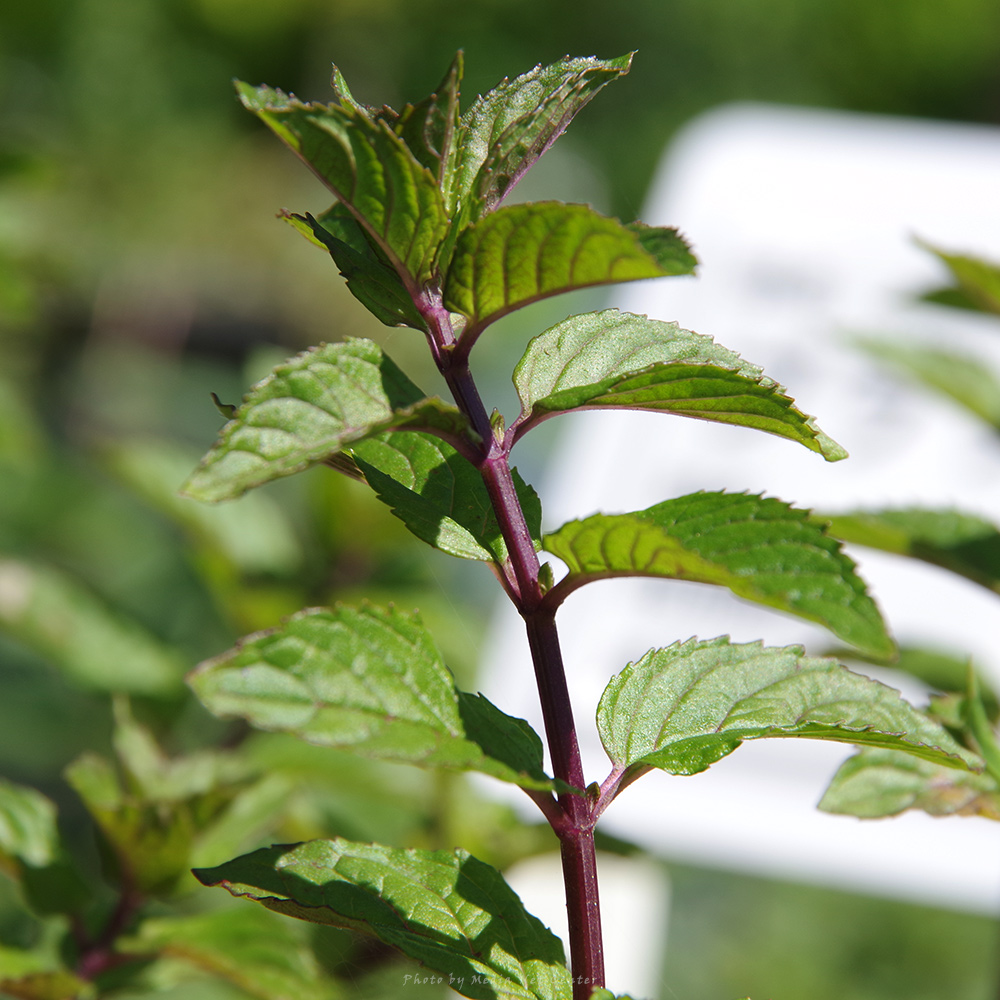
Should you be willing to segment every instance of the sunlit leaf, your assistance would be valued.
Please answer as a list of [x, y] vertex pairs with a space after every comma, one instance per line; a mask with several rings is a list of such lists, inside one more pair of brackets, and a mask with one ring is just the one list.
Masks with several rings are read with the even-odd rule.
[[543, 202], [513, 205], [497, 210], [461, 234], [455, 247], [444, 288], [445, 305], [469, 318], [468, 330], [477, 331], [507, 313], [540, 299], [580, 288], [639, 279], [693, 273], [697, 262], [675, 230], [644, 229], [642, 238], [637, 230], [622, 225], [618, 220], [602, 216], [588, 206]]
[[812, 418], [799, 411], [780, 385], [765, 377], [760, 370], [706, 336], [684, 330], [676, 324], [612, 310], [570, 317], [532, 340], [514, 372], [514, 382], [523, 406], [517, 436], [545, 418], [571, 409], [612, 407], [656, 411], [755, 428], [794, 440], [834, 461], [846, 457], [846, 451], [820, 431]]
[[574, 116], [591, 100], [602, 87], [628, 72], [632, 58], [630, 54], [616, 59], [566, 58], [548, 66], [538, 66], [513, 80], [503, 80], [498, 86], [476, 100], [461, 117], [457, 135], [458, 158], [455, 183], [448, 197], [449, 210], [453, 215], [458, 205], [471, 199], [481, 206], [472, 217], [493, 209], [523, 175], [565, 130]]
[[12, 783], [0, 777], [0, 855], [18, 859], [31, 866], [40, 867], [50, 864], [54, 859], [58, 844], [55, 806], [44, 794], [32, 788]]
[[458, 692], [429, 634], [416, 615], [367, 605], [357, 608], [314, 609], [294, 615], [282, 627], [245, 638], [237, 648], [201, 665], [189, 680], [199, 698], [215, 715], [242, 717], [259, 729], [292, 733], [313, 744], [352, 749], [361, 756], [459, 770], [475, 770], [530, 788], [553, 788], [543, 770], [541, 741], [525, 722], [510, 718], [484, 700]]
[[185, 484], [182, 492], [196, 500], [215, 501], [235, 498], [251, 488], [322, 462], [352, 443], [392, 427], [421, 427], [456, 436], [463, 434], [468, 423], [456, 408], [436, 398], [429, 398], [371, 341], [353, 338], [344, 343], [322, 345], [305, 352], [278, 367], [249, 391], [233, 419], [225, 425], [217, 442]]
[[543, 548], [567, 563], [568, 575], [551, 590], [545, 599], [555, 605], [571, 591], [590, 581], [619, 576], [654, 576], [723, 585], [739, 596], [822, 624], [841, 639], [878, 656], [890, 656], [895, 649], [879, 613], [839, 542], [810, 520], [808, 511], [793, 508], [778, 499], [718, 492], [690, 494], [635, 513], [612, 515], [599, 514], [566, 524], [543, 538]]
[[498, 871], [462, 851], [397, 850], [379, 845], [358, 844], [339, 840], [310, 842], [291, 849], [280, 846], [261, 850], [212, 869], [196, 869], [195, 874], [205, 885], [222, 885], [234, 895], [254, 898], [273, 910], [311, 921], [366, 932], [449, 979], [453, 990], [477, 1000], [570, 1000], [571, 978], [565, 965], [561, 942], [525, 909]]
[[880, 339], [868, 338], [855, 341], [865, 352], [957, 403], [994, 428], [1000, 428], [1000, 379], [979, 357], [962, 355], [949, 351]]
[[305, 161], [375, 240], [402, 277], [414, 288], [433, 275], [434, 261], [448, 222], [437, 181], [384, 121], [376, 121], [353, 105], [306, 103], [272, 88], [236, 83], [243, 105], [253, 112]]
[[[376, 436], [355, 446], [352, 454], [370, 486], [415, 535], [438, 549], [458, 557], [503, 563], [507, 556], [506, 546], [488, 493], [480, 474], [468, 461], [443, 441], [426, 434], [402, 431]], [[537, 494], [513, 471], [515, 487], [533, 539], [539, 545], [541, 509]]]
[[802, 647], [768, 648], [759, 643], [731, 644], [727, 637], [701, 642], [693, 639], [653, 651], [612, 678], [601, 699], [597, 716], [602, 743], [618, 771], [637, 766], [653, 766], [677, 774], [695, 774], [735, 750], [743, 740], [770, 737], [800, 737], [902, 749], [931, 761], [958, 767], [979, 762], [954, 741], [947, 731], [910, 706], [894, 689], [852, 672], [835, 661], [804, 656]]
[[160, 696], [176, 694], [181, 688], [184, 666], [181, 657], [138, 624], [107, 606], [80, 581], [55, 568], [11, 560], [0, 560], [0, 629], [48, 659], [74, 681], [92, 689]]
[[935, 816], [956, 815], [978, 815], [1000, 821], [1000, 787], [990, 775], [972, 773], [938, 765], [902, 752], [877, 749], [864, 749], [841, 765], [817, 807], [826, 812], [873, 818], [896, 815], [910, 809], [921, 810]]
[[963, 576], [988, 589], [1000, 593], [1000, 530], [993, 524], [977, 516], [953, 510], [936, 510], [921, 508], [904, 508], [868, 511], [862, 510], [830, 515], [817, 513], [816, 518], [829, 522], [829, 532], [845, 541], [921, 560], [944, 568]]
[[59, 970], [30, 973], [22, 976], [8, 978], [0, 975], [0, 993], [7, 997], [17, 998], [17, 1000], [88, 1000], [96, 995], [93, 985], [81, 979], [69, 971]]

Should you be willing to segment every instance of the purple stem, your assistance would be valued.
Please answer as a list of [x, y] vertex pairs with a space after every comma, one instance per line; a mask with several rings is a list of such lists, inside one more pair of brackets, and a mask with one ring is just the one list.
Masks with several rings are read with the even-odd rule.
[[[586, 787], [554, 613], [542, 606], [543, 594], [539, 581], [539, 562], [531, 534], [518, 499], [508, 461], [510, 442], [495, 434], [469, 368], [467, 350], [456, 349], [450, 318], [439, 297], [427, 291], [417, 305], [428, 324], [431, 351], [459, 406], [483, 441], [477, 465], [489, 494], [508, 552], [508, 566], [502, 568], [507, 580], [506, 590], [525, 622], [554, 775], [567, 785], [581, 790]], [[603, 953], [594, 835], [595, 816], [588, 796], [564, 791], [556, 801], [533, 795], [560, 841], [567, 904], [574, 1000], [588, 1000], [594, 988], [605, 985]]]

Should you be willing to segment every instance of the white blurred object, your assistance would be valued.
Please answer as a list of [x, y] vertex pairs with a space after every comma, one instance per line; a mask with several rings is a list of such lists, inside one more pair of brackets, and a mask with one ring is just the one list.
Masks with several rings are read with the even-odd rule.
[[[826, 511], [895, 505], [955, 506], [1000, 522], [1000, 441], [951, 402], [888, 373], [848, 344], [850, 333], [884, 333], [976, 355], [1000, 371], [1000, 331], [995, 320], [912, 302], [917, 293], [947, 283], [941, 265], [912, 243], [915, 235], [946, 249], [1000, 259], [1000, 129], [750, 105], [734, 105], [711, 112], [688, 127], [669, 150], [642, 220], [682, 228], [702, 262], [698, 279], [676, 278], [623, 286], [611, 304], [705, 333], [765, 369], [852, 457], [833, 465], [798, 445], [757, 432], [656, 414], [592, 412], [563, 418], [563, 437], [540, 488], [547, 529], [591, 513], [635, 510], [700, 489], [750, 490]], [[1000, 913], [1000, 825], [976, 818], [933, 819], [917, 812], [880, 822], [819, 814], [814, 806], [849, 748], [805, 740], [752, 741], [702, 775], [677, 778], [654, 772], [624, 792], [602, 819], [603, 829], [639, 842], [663, 856], [992, 914]], [[814, 652], [835, 641], [822, 629], [740, 601], [716, 587], [640, 579], [593, 583], [570, 596], [558, 618], [588, 780], [601, 780], [610, 769], [593, 724], [595, 706], [610, 676], [648, 651], [680, 639], [731, 634], [736, 641], [801, 642]], [[918, 563], [857, 549], [851, 550], [899, 641], [968, 651], [1000, 682], [998, 598], [965, 580]], [[542, 728], [521, 621], [507, 606], [497, 614], [482, 689], [505, 710]]]

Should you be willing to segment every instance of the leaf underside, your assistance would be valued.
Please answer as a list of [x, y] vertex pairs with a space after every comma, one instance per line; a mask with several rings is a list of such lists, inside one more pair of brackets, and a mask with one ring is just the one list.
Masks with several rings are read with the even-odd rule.
[[646, 764], [676, 774], [695, 774], [735, 750], [743, 740], [770, 737], [800, 737], [902, 749], [939, 764], [960, 767], [979, 762], [959, 746], [944, 729], [909, 705], [894, 689], [852, 672], [835, 661], [804, 656], [802, 647], [768, 648], [761, 643], [733, 644], [725, 637], [707, 641], [690, 640], [651, 652], [613, 677], [601, 699], [596, 717], [603, 744], [617, 770]]
[[392, 427], [415, 426], [457, 436], [466, 432], [467, 420], [454, 406], [426, 396], [371, 340], [353, 339], [337, 344], [326, 344], [310, 349], [278, 367], [249, 391], [239, 409], [183, 488], [185, 496], [211, 502], [236, 498], [247, 490], [327, 460], [354, 442]]
[[589, 581], [619, 576], [647, 576], [680, 579], [728, 587], [737, 596], [819, 623], [845, 641], [879, 657], [890, 657], [895, 650], [878, 610], [839, 542], [810, 520], [808, 511], [796, 509], [776, 499], [744, 494], [698, 492], [634, 513], [614, 515], [599, 514], [566, 524], [543, 538], [543, 548], [567, 563], [568, 574], [550, 593], [555, 601]]
[[921, 560], [946, 569], [1000, 594], [1000, 530], [993, 524], [977, 516], [953, 510], [936, 510], [921, 508], [904, 508], [869, 511], [861, 510], [832, 515], [818, 514], [814, 516], [829, 523], [828, 532], [845, 541]]
[[[446, 553], [462, 558], [503, 563], [507, 557], [507, 551], [491, 500], [480, 474], [471, 463], [443, 441], [426, 434], [400, 431], [375, 436], [353, 447], [352, 456], [376, 494], [417, 537]], [[540, 544], [541, 507], [535, 491], [512, 470], [517, 493], [536, 547]]]
[[759, 369], [707, 337], [669, 323], [612, 309], [573, 317], [551, 328], [532, 340], [512, 376], [523, 408], [517, 424], [530, 425], [555, 414], [573, 409], [612, 407], [656, 411], [755, 428], [794, 440], [834, 461], [847, 457], [845, 450], [816, 427], [814, 419], [799, 411], [780, 385], [765, 377]]
[[234, 895], [254, 898], [270, 909], [316, 923], [328, 924], [370, 934], [438, 973], [452, 978], [452, 986], [475, 1000], [569, 1000], [572, 990], [560, 940], [528, 913], [498, 871], [464, 852], [400, 850], [339, 839], [263, 849], [215, 868], [194, 871], [204, 885], [221, 885]]
[[1000, 821], [1000, 785], [988, 774], [977, 774], [942, 766], [894, 750], [864, 749], [841, 765], [818, 806], [822, 811], [868, 818], [878, 818], [896, 815], [910, 809], [920, 810], [935, 816], [956, 815], [976, 815]]
[[552, 789], [555, 785], [542, 768], [542, 742], [525, 722], [505, 715], [481, 697], [458, 692], [431, 638], [416, 615], [367, 605], [358, 608], [312, 609], [294, 615], [279, 628], [249, 636], [234, 649], [200, 665], [188, 680], [198, 697], [217, 716], [242, 718], [258, 729], [290, 733], [317, 745], [344, 748], [371, 758], [457, 770], [476, 770], [528, 788]]

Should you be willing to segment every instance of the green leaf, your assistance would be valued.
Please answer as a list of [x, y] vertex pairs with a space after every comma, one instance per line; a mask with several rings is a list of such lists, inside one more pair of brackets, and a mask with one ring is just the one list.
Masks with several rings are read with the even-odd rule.
[[462, 232], [456, 244], [444, 288], [445, 305], [469, 318], [468, 330], [478, 331], [505, 314], [540, 299], [583, 287], [657, 277], [693, 273], [697, 262], [676, 230], [633, 229], [584, 205], [543, 202], [503, 207]]
[[[424, 434], [402, 431], [377, 436], [355, 445], [352, 454], [370, 486], [415, 535], [436, 548], [457, 557], [503, 563], [507, 556], [506, 546], [488, 493], [480, 474], [471, 463], [443, 441]], [[537, 495], [513, 469], [515, 488], [536, 546], [540, 544], [541, 507]]]
[[959, 746], [945, 730], [905, 702], [896, 690], [848, 670], [836, 661], [804, 656], [802, 647], [768, 648], [759, 643], [731, 644], [728, 636], [701, 642], [693, 639], [651, 652], [613, 677], [601, 698], [596, 718], [603, 745], [617, 770], [649, 765], [677, 774], [696, 774], [736, 749], [743, 740], [770, 737], [800, 737], [902, 749], [933, 762], [958, 767], [979, 764], [976, 758]]
[[966, 304], [980, 311], [1000, 315], [1000, 266], [980, 258], [966, 255], [950, 253], [924, 242], [918, 240], [918, 244], [938, 257], [948, 268], [956, 282], [958, 287], [950, 291], [958, 294]]
[[453, 989], [477, 1000], [570, 1000], [571, 986], [560, 941], [527, 911], [497, 871], [464, 852], [405, 850], [339, 840], [310, 842], [291, 849], [283, 845], [261, 850], [214, 868], [194, 871], [204, 885], [222, 885], [234, 895], [254, 898], [269, 908], [298, 918], [368, 933], [447, 978]]
[[54, 804], [43, 794], [32, 788], [15, 784], [0, 777], [0, 854], [17, 859], [35, 868], [50, 865], [55, 858], [59, 841], [56, 825], [56, 810]]
[[981, 358], [875, 338], [856, 340], [859, 347], [874, 358], [887, 363], [897, 370], [949, 398], [994, 428], [1000, 429], [1000, 379], [986, 366]]
[[0, 994], [22, 1000], [88, 1000], [96, 995], [93, 985], [64, 970], [30, 973], [23, 976], [10, 978], [0, 977]]
[[123, 691], [150, 696], [171, 696], [180, 691], [184, 668], [181, 657], [134, 621], [120, 615], [102, 601], [81, 582], [55, 568], [11, 560], [0, 560], [0, 629], [48, 659], [73, 680], [89, 688], [104, 691]]
[[207, 502], [236, 498], [249, 489], [325, 461], [350, 444], [392, 427], [422, 427], [457, 438], [467, 432], [467, 421], [456, 408], [436, 398], [427, 398], [374, 342], [352, 338], [345, 343], [316, 346], [281, 365], [248, 392], [234, 418], [223, 429], [218, 440], [183, 487], [184, 495]]
[[374, 239], [408, 286], [414, 290], [433, 276], [437, 249], [447, 229], [448, 220], [436, 178], [422, 165], [385, 121], [374, 120], [355, 103], [345, 101], [342, 105], [304, 104], [294, 97], [265, 86], [255, 88], [239, 81], [236, 88], [245, 107], [254, 113], [312, 169]]
[[565, 130], [574, 116], [591, 100], [602, 87], [628, 72], [632, 58], [630, 54], [616, 59], [566, 58], [548, 66], [539, 66], [511, 81], [506, 79], [484, 96], [480, 96], [461, 117], [456, 142], [458, 154], [454, 186], [448, 192], [449, 214], [454, 215], [459, 205], [474, 201], [473, 219], [493, 209], [525, 173]]
[[612, 309], [568, 318], [532, 340], [512, 376], [522, 403], [517, 436], [545, 418], [571, 409], [612, 407], [658, 411], [759, 429], [794, 440], [834, 461], [847, 457], [844, 450], [819, 430], [813, 419], [797, 409], [782, 387], [764, 376], [760, 369], [707, 337], [668, 323]]
[[210, 711], [223, 717], [240, 716], [259, 729], [292, 733], [313, 744], [350, 749], [361, 756], [459, 770], [476, 770], [528, 788], [550, 789], [555, 786], [542, 769], [542, 743], [523, 721], [510, 718], [483, 699], [460, 693], [418, 615], [365, 605], [359, 608], [311, 609], [292, 616], [282, 627], [245, 638], [235, 649], [200, 665], [190, 678], [191, 687]]
[[115, 747], [119, 765], [94, 753], [85, 753], [70, 764], [64, 773], [69, 784], [77, 792], [100, 829], [119, 868], [128, 874], [140, 892], [153, 896], [170, 895], [190, 867], [191, 856], [201, 836], [220, 817], [239, 790], [245, 785], [248, 768], [240, 759], [228, 754], [206, 751], [174, 759], [165, 756], [145, 728], [136, 724], [122, 704], [116, 705]]
[[839, 542], [810, 520], [808, 511], [793, 508], [780, 500], [751, 495], [701, 492], [668, 501], [635, 513], [615, 515], [597, 514], [582, 520], [569, 522], [543, 538], [543, 548], [565, 562], [570, 572], [545, 597], [556, 606], [569, 592], [590, 581], [619, 576], [652, 576], [723, 585], [740, 597], [822, 624], [842, 640], [880, 657], [890, 656], [895, 649], [879, 613]]
[[896, 815], [910, 809], [918, 809], [935, 816], [956, 815], [977, 815], [1000, 821], [1000, 787], [990, 775], [972, 773], [938, 765], [897, 751], [876, 749], [864, 749], [841, 765], [818, 806], [822, 811], [868, 818], [877, 818]]
[[118, 940], [117, 951], [138, 956], [159, 955], [183, 960], [233, 984], [250, 995], [265, 1000], [328, 1000], [339, 993], [331, 979], [321, 976], [313, 955], [289, 922], [262, 909], [240, 906], [191, 916], [144, 919], [135, 936]]
[[829, 522], [828, 532], [843, 540], [892, 553], [912, 557], [946, 569], [1000, 594], [1000, 530], [993, 524], [977, 516], [953, 510], [934, 510], [922, 508], [904, 508], [869, 511], [862, 510], [832, 515], [816, 513], [815, 518]]
[[389, 327], [408, 326], [423, 331], [426, 326], [397, 272], [379, 252], [365, 232], [342, 203], [337, 203], [317, 219], [310, 215], [285, 214], [284, 218], [310, 241], [328, 251], [352, 293], [374, 316]]

